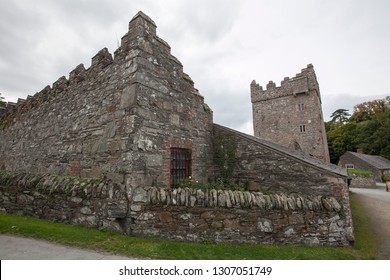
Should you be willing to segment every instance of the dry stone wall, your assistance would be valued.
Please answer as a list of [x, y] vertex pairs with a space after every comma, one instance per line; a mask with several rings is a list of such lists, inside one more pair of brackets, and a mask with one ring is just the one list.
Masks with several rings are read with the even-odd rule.
[[125, 186], [116, 184], [109, 180], [104, 180], [89, 178], [82, 178], [52, 175], [40, 175], [21, 173], [12, 173], [2, 171], [0, 174], [0, 210], [15, 214], [31, 216], [54, 221], [62, 222], [96, 228], [104, 228], [124, 232], [125, 230], [122, 226], [122, 220], [127, 218], [129, 210], [128, 198]]
[[374, 176], [372, 175], [365, 175], [367, 176], [354, 174], [349, 174], [351, 181], [349, 187], [364, 188], [376, 188], [376, 181]]
[[200, 242], [269, 243], [322, 245], [331, 246], [350, 246], [353, 242], [353, 230], [346, 217], [340, 202], [333, 197], [276, 193], [267, 195], [259, 192], [249, 192], [216, 190], [182, 189], [167, 190], [156, 188], [136, 189], [131, 212], [132, 222], [131, 229], [132, 235], [162, 237], [170, 239]]
[[334, 246], [350, 246], [353, 242], [353, 231], [341, 201], [333, 196], [291, 194], [280, 193], [264, 194], [260, 192], [192, 189], [187, 188], [169, 189], [154, 187], [140, 187], [132, 190], [108, 180], [90, 179], [51, 175], [38, 176], [32, 174], [0, 172], [0, 211], [25, 215], [101, 229], [103, 228], [117, 231], [132, 236], [146, 236], [197, 242], [210, 242], [304, 244]]

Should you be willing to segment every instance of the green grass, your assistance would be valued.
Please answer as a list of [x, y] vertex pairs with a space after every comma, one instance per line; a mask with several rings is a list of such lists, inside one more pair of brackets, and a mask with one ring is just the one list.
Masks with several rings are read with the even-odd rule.
[[363, 258], [368, 259], [378, 259], [378, 245], [374, 234], [372, 229], [373, 227], [367, 214], [364, 210], [360, 205], [358, 200], [355, 194], [350, 193], [350, 205], [353, 216], [354, 229], [355, 237], [355, 248], [360, 254]]
[[354, 214], [356, 244], [355, 248], [316, 247], [283, 245], [245, 244], [214, 244], [192, 243], [164, 240], [152, 238], [142, 238], [125, 236], [114, 232], [104, 231], [71, 225], [51, 222], [30, 217], [13, 215], [0, 212], [0, 233], [7, 233], [43, 239], [63, 244], [135, 257], [144, 258], [167, 259], [189, 259], [193, 260], [200, 259], [204, 260], [211, 259], [230, 259], [234, 260], [245, 259], [289, 260], [294, 259], [302, 260], [306, 259], [321, 260], [360, 259], [376, 259], [376, 245], [369, 240], [374, 240], [367, 217], [360, 207], [357, 200], [351, 195], [351, 204]]
[[355, 169], [349, 168], [351, 169], [347, 169], [348, 173], [350, 174], [354, 174], [364, 176], [371, 176], [374, 174], [371, 171], [359, 169]]

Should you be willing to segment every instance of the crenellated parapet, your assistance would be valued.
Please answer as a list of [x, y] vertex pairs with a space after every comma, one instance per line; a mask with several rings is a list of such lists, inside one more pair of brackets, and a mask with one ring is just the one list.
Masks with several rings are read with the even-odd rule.
[[[128, 31], [122, 38], [120, 47], [112, 55], [107, 48], [104, 48], [91, 58], [91, 66], [86, 69], [82, 63], [76, 67], [70, 72], [68, 77], [62, 76], [50, 86], [50, 84], [26, 100], [19, 100], [16, 104], [8, 103], [5, 108], [1, 108], [0, 115], [0, 122], [9, 124], [16, 116], [34, 108], [50, 100], [54, 97], [60, 94], [66, 94], [69, 92], [79, 92], [79, 88], [84, 86], [90, 83], [94, 83], [101, 78], [100, 72], [105, 71], [111, 71], [111, 66], [126, 64], [127, 70], [129, 74], [141, 68], [148, 72], [153, 74], [156, 68], [162, 67], [157, 60], [160, 57], [168, 58], [170, 66], [165, 70], [166, 76], [170, 76], [174, 79], [180, 79], [184, 82], [178, 82], [174, 84], [177, 90], [190, 90], [194, 95], [199, 95], [198, 91], [193, 88], [194, 83], [188, 75], [183, 72], [183, 65], [176, 57], [171, 54], [171, 48], [167, 42], [157, 36], [156, 31], [157, 26], [152, 19], [140, 11], [132, 19], [129, 23], [129, 27]], [[140, 77], [133, 77], [134, 82], [138, 82]]]
[[[20, 100], [15, 104], [9, 104], [0, 111], [0, 169], [19, 171], [23, 170], [38, 174], [47, 173], [64, 174], [74, 176], [97, 177], [107, 174], [119, 182], [125, 180], [123, 174], [142, 174], [141, 179], [132, 179], [160, 186], [170, 186], [170, 172], [166, 170], [170, 163], [169, 153], [170, 145], [183, 149], [192, 149], [194, 155], [201, 159], [192, 166], [192, 176], [196, 178], [206, 178], [210, 172], [207, 165], [211, 165], [209, 139], [212, 129], [212, 112], [196, 88], [190, 76], [183, 72], [183, 65], [171, 52], [169, 44], [157, 36], [155, 23], [141, 11], [129, 22], [129, 29], [123, 38], [121, 46], [112, 54], [105, 47], [92, 56], [89, 68], [80, 63], [67, 76], [63, 76], [25, 100]], [[180, 139], [192, 139], [185, 143]]]
[[296, 74], [293, 78], [286, 77], [281, 81], [281, 86], [276, 86], [275, 82], [271, 81], [267, 84], [265, 89], [253, 80], [250, 86], [251, 90], [251, 97], [252, 103], [267, 100], [278, 98], [291, 95], [295, 96], [302, 94], [308, 94], [314, 90], [319, 94], [318, 84], [316, 78], [312, 64], [308, 64], [306, 68], [302, 69], [300, 73]]
[[253, 80], [250, 86], [254, 129], [254, 135], [258, 137], [296, 150], [300, 150], [325, 162], [329, 162], [329, 155], [321, 105], [321, 99], [319, 87], [314, 69], [312, 64], [308, 64], [302, 71], [291, 78], [285, 77], [278, 87], [272, 80], [267, 84], [265, 89]]

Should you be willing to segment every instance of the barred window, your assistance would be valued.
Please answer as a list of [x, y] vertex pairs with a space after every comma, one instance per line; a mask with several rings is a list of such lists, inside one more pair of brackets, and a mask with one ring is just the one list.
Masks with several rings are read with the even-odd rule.
[[173, 148], [171, 148], [171, 185], [172, 187], [176, 186], [179, 180], [186, 179], [190, 177], [191, 175], [191, 150], [187, 149]]

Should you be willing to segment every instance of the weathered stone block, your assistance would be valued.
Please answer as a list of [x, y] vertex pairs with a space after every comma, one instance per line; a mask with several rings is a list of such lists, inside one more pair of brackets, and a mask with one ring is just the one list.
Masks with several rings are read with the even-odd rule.
[[120, 107], [122, 109], [124, 109], [133, 106], [135, 102], [136, 98], [136, 85], [134, 84], [127, 87], [121, 92]]
[[137, 220], [142, 221], [147, 221], [153, 219], [155, 216], [155, 214], [150, 212], [143, 212], [145, 213], [141, 213], [138, 217]]
[[133, 202], [141, 202], [145, 203], [148, 202], [147, 192], [144, 188], [140, 187], [135, 189], [134, 188], [133, 195]]
[[239, 220], [237, 219], [227, 219], [223, 220], [223, 225], [225, 230], [238, 230], [239, 228]]
[[166, 211], [165, 212], [161, 212], [159, 215], [159, 218], [161, 222], [166, 223], [172, 223], [173, 221], [172, 214], [170, 212]]
[[107, 213], [108, 217], [119, 218], [124, 218], [127, 216], [128, 208], [127, 201], [123, 200], [121, 201], [113, 202], [109, 202], [107, 206]]
[[289, 224], [296, 225], [300, 224], [300, 225], [304, 224], [304, 220], [302, 214], [300, 213], [293, 213], [288, 217], [289, 221]]
[[256, 228], [263, 232], [268, 233], [274, 232], [273, 231], [273, 226], [271, 220], [263, 218], [259, 218], [257, 223]]
[[89, 207], [85, 206], [85, 207], [80, 208], [80, 213], [87, 215], [89, 215], [93, 213], [91, 209]]

